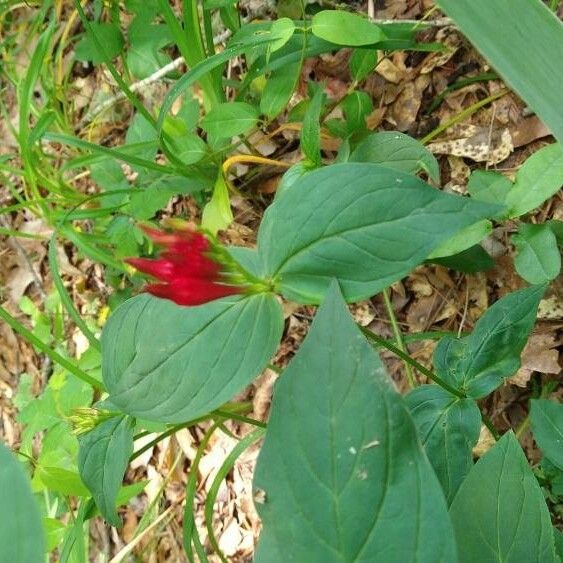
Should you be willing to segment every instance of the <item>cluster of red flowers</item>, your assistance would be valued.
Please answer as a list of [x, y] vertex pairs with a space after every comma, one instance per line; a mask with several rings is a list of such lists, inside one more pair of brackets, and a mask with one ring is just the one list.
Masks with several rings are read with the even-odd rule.
[[155, 296], [172, 300], [179, 305], [190, 306], [199, 305], [225, 296], [242, 293], [244, 287], [229, 284], [224, 272], [225, 266], [213, 259], [211, 243], [203, 234], [193, 230], [185, 229], [170, 233], [146, 227], [142, 228], [156, 245], [163, 247], [164, 251], [156, 259], [140, 258], [130, 258], [125, 261], [140, 271], [161, 281], [163, 283], [149, 283], [144, 290]]

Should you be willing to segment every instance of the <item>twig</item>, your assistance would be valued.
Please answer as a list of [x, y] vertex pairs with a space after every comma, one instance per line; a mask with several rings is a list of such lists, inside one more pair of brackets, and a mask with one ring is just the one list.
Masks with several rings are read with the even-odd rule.
[[[139, 91], [149, 85], [159, 81], [169, 73], [177, 69], [185, 63], [184, 57], [180, 56], [172, 61], [149, 76], [141, 80], [130, 85], [129, 89], [133, 92]], [[90, 122], [101, 113], [120, 101], [126, 98], [124, 91], [120, 91], [112, 97], [99, 104], [87, 112], [81, 120], [79, 125], [84, 126]], [[230, 37], [232, 32], [228, 29], [214, 37], [214, 44], [217, 45], [222, 43]]]

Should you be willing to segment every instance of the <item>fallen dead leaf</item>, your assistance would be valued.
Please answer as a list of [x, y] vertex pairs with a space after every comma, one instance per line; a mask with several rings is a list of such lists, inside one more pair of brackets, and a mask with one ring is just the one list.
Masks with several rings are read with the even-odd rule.
[[554, 333], [540, 333], [531, 335], [521, 355], [522, 363], [521, 367], [515, 375], [508, 379], [508, 382], [521, 387], [526, 387], [531, 376], [534, 372], [538, 372], [542, 374], [558, 374], [562, 371], [559, 362], [559, 352], [555, 348], [558, 344]]
[[505, 159], [511, 154], [514, 149], [510, 132], [507, 128], [501, 129], [482, 127], [474, 125], [467, 125], [463, 136], [444, 141], [431, 143], [427, 145], [428, 149], [435, 154], [445, 154], [469, 158], [477, 162], [486, 162], [490, 165], [497, 164]]

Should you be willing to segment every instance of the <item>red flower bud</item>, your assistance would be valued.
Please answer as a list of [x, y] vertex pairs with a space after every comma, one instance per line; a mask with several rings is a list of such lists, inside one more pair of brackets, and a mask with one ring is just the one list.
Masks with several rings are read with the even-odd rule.
[[242, 293], [245, 286], [228, 285], [228, 267], [212, 258], [212, 244], [202, 233], [186, 229], [170, 233], [151, 228], [143, 228], [156, 245], [162, 246], [164, 250], [157, 259], [139, 258], [131, 258], [124, 260], [140, 271], [159, 280], [164, 283], [152, 283], [145, 286], [146, 291], [158, 297], [169, 299], [180, 305], [189, 306], [199, 305], [225, 296]]

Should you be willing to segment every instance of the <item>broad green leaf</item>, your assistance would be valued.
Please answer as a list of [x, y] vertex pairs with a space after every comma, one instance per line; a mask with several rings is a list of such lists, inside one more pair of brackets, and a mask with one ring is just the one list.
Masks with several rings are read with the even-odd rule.
[[542, 492], [513, 433], [509, 432], [477, 462], [461, 486], [452, 504], [450, 511], [457, 541], [460, 563], [480, 563], [518, 563], [530, 561], [546, 563], [555, 563], [554, 540], [549, 514]]
[[354, 80], [361, 82], [374, 70], [377, 64], [377, 50], [373, 49], [355, 49], [349, 61], [350, 71]]
[[437, 4], [446, 14], [452, 18], [466, 36], [481, 52], [503, 78], [539, 116], [559, 141], [563, 143], [563, 115], [560, 109], [560, 94], [563, 89], [563, 26], [552, 11], [540, 0], [438, 0]]
[[538, 444], [547, 459], [563, 472], [563, 404], [547, 400], [536, 399], [531, 401], [531, 421], [534, 439]]
[[57, 547], [61, 542], [65, 536], [66, 526], [61, 522], [53, 518], [43, 518], [43, 528], [45, 532], [46, 544], [46, 550], [47, 552], [51, 551]]
[[358, 46], [374, 44], [385, 40], [386, 36], [380, 27], [361, 16], [347, 12], [336, 10], [325, 10], [319, 12], [313, 16], [312, 23], [312, 32], [315, 36], [338, 45], [351, 46]]
[[270, 118], [277, 116], [280, 112], [286, 108], [291, 97], [297, 85], [302, 65], [298, 62], [280, 68], [272, 72], [267, 81], [260, 100], [260, 109], [263, 114]]
[[314, 167], [320, 166], [321, 162], [321, 145], [320, 141], [321, 137], [320, 124], [320, 120], [322, 108], [325, 97], [322, 86], [316, 85], [313, 95], [308, 106], [304, 117], [302, 126], [300, 144], [302, 152]]
[[452, 256], [431, 259], [430, 262], [441, 265], [447, 268], [467, 273], [474, 273], [487, 270], [493, 268], [495, 263], [489, 254], [479, 245], [474, 245], [466, 250]]
[[513, 235], [512, 239], [517, 251], [514, 261], [515, 269], [521, 277], [531, 284], [539, 284], [551, 281], [557, 277], [561, 269], [561, 256], [555, 235], [548, 224], [524, 224], [519, 225], [518, 234]]
[[90, 495], [89, 491], [82, 481], [78, 473], [58, 467], [52, 467], [40, 465], [35, 469], [34, 479], [34, 483], [37, 488], [37, 481], [43, 484], [44, 488], [70, 496], [80, 496], [85, 497]]
[[127, 62], [129, 70], [137, 79], [144, 79], [170, 62], [170, 56], [162, 51], [164, 47], [174, 42], [173, 37], [167, 24], [151, 24], [152, 16], [145, 14], [139, 14], [128, 27], [127, 33], [129, 44], [127, 51]]
[[78, 457], [79, 470], [83, 481], [91, 492], [98, 508], [103, 517], [113, 526], [120, 527], [121, 521], [116, 510], [116, 500], [122, 484], [125, 472], [129, 464], [129, 459], [133, 451], [133, 440], [134, 420], [127, 416], [117, 416], [101, 423], [88, 433], [79, 436], [80, 447]]
[[231, 207], [227, 184], [224, 175], [220, 172], [215, 186], [211, 200], [205, 206], [202, 215], [202, 227], [210, 232], [215, 236], [219, 230], [225, 229], [232, 223], [234, 219], [232, 212]]
[[194, 419], [213, 410], [229, 400], [263, 370], [278, 345], [283, 330], [283, 316], [277, 299], [268, 293], [253, 296], [224, 298], [196, 307], [181, 307], [172, 302], [147, 295], [141, 295], [127, 301], [112, 314], [102, 334], [103, 363], [103, 376], [112, 402], [124, 412], [144, 419], [174, 423]]
[[295, 30], [295, 23], [290, 18], [282, 17], [273, 22], [270, 28], [271, 37], [275, 39], [269, 46], [270, 52], [275, 52], [285, 45], [290, 39], [292, 37]]
[[[137, 113], [133, 118], [126, 134], [125, 144], [147, 143], [146, 147], [136, 150], [134, 156], [141, 158], [146, 161], [154, 162], [157, 151], [157, 135], [151, 123], [141, 114]], [[130, 164], [132, 169], [140, 174], [146, 173], [146, 168], [140, 165]], [[149, 144], [154, 141], [153, 145]]]
[[508, 193], [512, 188], [512, 182], [505, 176], [497, 172], [486, 170], [476, 170], [471, 173], [468, 183], [467, 188], [472, 197], [478, 200], [490, 203], [495, 203], [504, 205]]
[[194, 164], [202, 160], [206, 155], [208, 151], [208, 148], [205, 142], [199, 137], [193, 133], [189, 132], [185, 132], [187, 133], [175, 135], [170, 139], [175, 156], [181, 160], [186, 165]]
[[411, 391], [405, 398], [417, 428], [419, 436], [429, 459], [443, 488], [447, 501], [451, 503], [460, 485], [473, 466], [472, 449], [478, 440], [481, 424], [480, 410], [474, 400], [457, 398], [438, 386], [431, 384], [418, 387]]
[[427, 148], [414, 138], [397, 131], [385, 131], [371, 134], [359, 144], [352, 153], [350, 157], [350, 162], [363, 162], [377, 164], [412, 174], [416, 173], [422, 170], [426, 171], [430, 178], [437, 183], [440, 181], [440, 174], [439, 165], [435, 157]]
[[[116, 24], [110, 23], [90, 22], [90, 26], [92, 33], [94, 33], [103, 47], [106, 55], [111, 60], [120, 53], [124, 45], [124, 39], [119, 28]], [[103, 54], [99, 52], [98, 47], [88, 31], [84, 37], [78, 42], [75, 48], [75, 57], [79, 60], [86, 61], [90, 61], [94, 64], [98, 64], [104, 62], [105, 58]]]
[[484, 219], [473, 224], [465, 228], [454, 235], [448, 240], [442, 244], [429, 255], [428, 260], [456, 255], [464, 251], [477, 244], [492, 232], [492, 225], [491, 221]]
[[331, 278], [338, 278], [347, 301], [360, 300], [371, 296], [406, 275], [438, 246], [458, 231], [495, 212], [497, 207], [444, 193], [429, 186], [414, 176], [372, 164], [349, 163], [334, 165], [308, 173], [282, 192], [266, 212], [258, 233], [258, 244], [263, 266], [263, 276], [276, 279], [279, 289], [287, 298], [304, 303], [317, 303], [321, 301]]
[[226, 138], [231, 137], [245, 133], [255, 126], [258, 121], [259, 113], [256, 107], [244, 102], [230, 102], [218, 104], [212, 108], [201, 121], [201, 126], [209, 135], [219, 138]]
[[507, 206], [507, 216], [512, 218], [522, 215], [536, 208], [559, 190], [563, 184], [563, 144], [555, 143], [541, 149], [529, 157], [519, 169], [513, 186], [506, 196], [505, 202]]
[[394, 390], [377, 354], [367, 342], [355, 324], [340, 294], [337, 284], [333, 283], [300, 350], [277, 384], [265, 441], [258, 460], [254, 481], [255, 496], [263, 499], [256, 504], [264, 526], [256, 556], [257, 563], [286, 561], [304, 562], [381, 561], [391, 562], [424, 561], [456, 561], [455, 548], [444, 498], [434, 474], [420, 447], [413, 422], [400, 395]]
[[3, 512], [2, 523], [0, 527], [0, 561], [12, 563], [27, 563], [43, 561], [45, 540], [39, 508], [31, 490], [29, 480], [22, 466], [12, 455], [4, 444], [0, 441], [0, 504]]
[[471, 334], [462, 338], [445, 337], [439, 343], [435, 350], [433, 358], [434, 365], [439, 375], [474, 399], [482, 398], [499, 386], [504, 379], [514, 374], [520, 366], [520, 356], [535, 322], [537, 309], [545, 289], [544, 284], [526, 288], [506, 295], [489, 308], [476, 324]]

